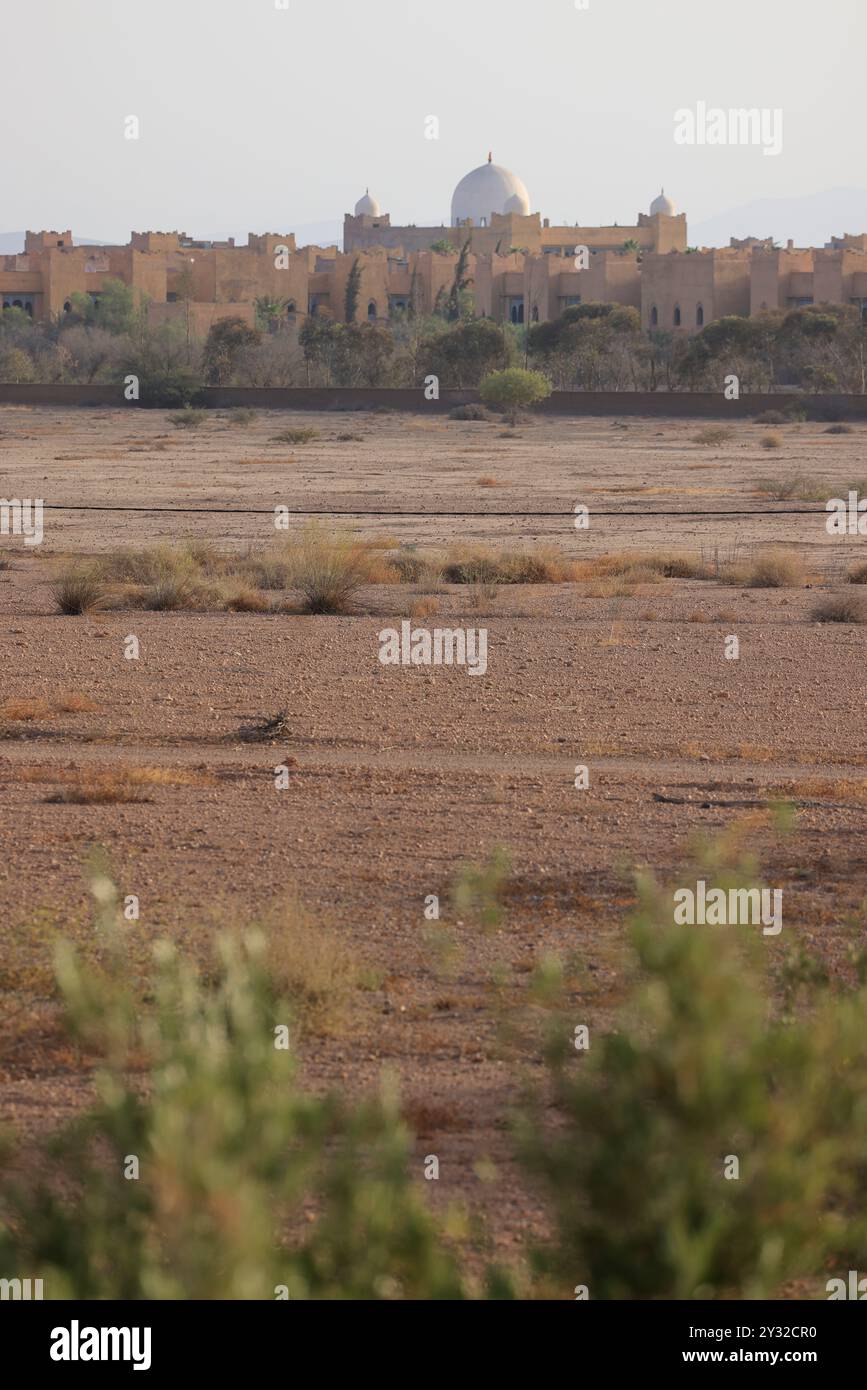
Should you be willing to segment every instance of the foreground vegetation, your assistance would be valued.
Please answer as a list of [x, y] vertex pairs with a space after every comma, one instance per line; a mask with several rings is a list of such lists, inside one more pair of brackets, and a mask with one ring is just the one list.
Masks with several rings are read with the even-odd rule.
[[[503, 1015], [502, 1047], [524, 1078], [522, 1097], [509, 1117], [516, 1154], [547, 1202], [550, 1235], [520, 1268], [468, 1263], [471, 1226], [458, 1210], [435, 1219], [425, 1199], [424, 1167], [390, 1083], [360, 1102], [305, 1093], [298, 1076], [299, 996], [297, 979], [275, 968], [269, 929], [222, 937], [208, 966], [162, 942], [146, 965], [132, 961], [114, 887], [101, 869], [92, 880], [100, 947], [96, 962], [65, 944], [56, 951], [57, 988], [65, 1020], [83, 1058], [96, 1064], [95, 1100], [40, 1151], [7, 1141], [0, 1224], [0, 1276], [41, 1276], [49, 1298], [476, 1298], [480, 1297], [705, 1298], [770, 1296], [792, 1278], [808, 1280], [805, 1297], [824, 1297], [828, 1273], [859, 1266], [867, 1254], [867, 960], [862, 919], [854, 923], [849, 976], [831, 989], [802, 947], [773, 958], [783, 994], [769, 989], [768, 942], [748, 929], [674, 926], [670, 892], [641, 877], [630, 933], [636, 964], [618, 1032], [586, 1035], [576, 965], [543, 959]], [[509, 869], [503, 855], [460, 874], [453, 897], [466, 929], [497, 931]], [[692, 869], [720, 887], [758, 885], [760, 874], [732, 837], [700, 852]], [[503, 1000], [501, 979], [491, 990], [492, 1008]]]

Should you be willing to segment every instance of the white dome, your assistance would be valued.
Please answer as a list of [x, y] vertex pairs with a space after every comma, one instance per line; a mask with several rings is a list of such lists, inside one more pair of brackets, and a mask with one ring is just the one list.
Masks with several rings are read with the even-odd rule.
[[366, 215], [375, 217], [380, 215], [380, 206], [376, 199], [369, 195], [369, 189], [367, 189], [364, 196], [355, 204], [355, 215], [358, 216]]
[[490, 156], [488, 162], [468, 173], [457, 185], [453, 194], [451, 208], [451, 222], [453, 226], [463, 221], [472, 220], [473, 224], [489, 223], [492, 213], [502, 214], [507, 212], [528, 214], [530, 210], [530, 200], [526, 188], [520, 178], [508, 170], [492, 163]]
[[650, 215], [663, 214], [669, 216], [675, 216], [677, 212], [676, 206], [672, 200], [664, 194], [664, 189], [662, 189], [660, 195], [653, 200], [650, 207]]

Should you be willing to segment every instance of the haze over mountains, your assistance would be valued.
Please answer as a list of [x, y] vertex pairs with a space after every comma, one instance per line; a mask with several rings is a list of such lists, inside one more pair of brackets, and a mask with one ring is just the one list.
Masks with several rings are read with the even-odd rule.
[[[729, 208], [701, 221], [688, 221], [689, 243], [695, 246], [727, 246], [731, 237], [771, 237], [783, 247], [790, 238], [796, 246], [824, 246], [833, 235], [867, 233], [867, 189], [839, 187], [801, 197], [757, 199]], [[288, 225], [277, 229], [295, 233], [298, 245], [342, 246], [342, 218]], [[0, 233], [0, 254], [13, 254], [23, 251], [25, 233], [21, 231]], [[197, 238], [225, 239], [225, 233], [211, 228], [188, 228], [189, 234]], [[99, 245], [107, 243], [99, 238], [79, 237], [72, 228], [77, 245]], [[438, 226], [442, 218], [433, 215], [417, 219], [420, 226]]]

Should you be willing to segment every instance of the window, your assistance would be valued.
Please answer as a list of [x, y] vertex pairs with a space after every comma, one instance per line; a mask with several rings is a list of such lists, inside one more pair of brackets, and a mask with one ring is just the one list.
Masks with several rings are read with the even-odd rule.
[[673, 322], [675, 327], [681, 327], [681, 311], [679, 306], [675, 306], [674, 313]]
[[703, 306], [699, 304], [696, 310], [696, 323], [700, 328], [704, 323], [704, 315]]
[[653, 328], [658, 327], [658, 312], [657, 308], [654, 304], [651, 309], [650, 318], [650, 323]]
[[68, 300], [64, 302], [63, 309], [63, 313], [71, 313], [71, 302]]
[[290, 300], [287, 305], [286, 310], [287, 316], [293, 316], [296, 312], [296, 305], [294, 300]]
[[539, 311], [538, 306], [534, 305], [532, 312], [532, 322], [538, 323], [539, 319]]
[[367, 316], [368, 320], [375, 320], [377, 316], [377, 307], [375, 301], [369, 301], [367, 309]]

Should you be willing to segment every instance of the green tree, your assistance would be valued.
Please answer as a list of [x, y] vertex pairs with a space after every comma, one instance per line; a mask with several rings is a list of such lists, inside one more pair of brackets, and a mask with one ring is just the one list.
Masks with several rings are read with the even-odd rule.
[[460, 322], [428, 339], [417, 356], [420, 377], [424, 377], [430, 372], [436, 374], [444, 386], [459, 388], [477, 387], [485, 375], [496, 368], [508, 366], [514, 352], [514, 340], [503, 327], [487, 319], [471, 318]]
[[353, 262], [345, 287], [344, 304], [344, 317], [347, 324], [355, 323], [359, 299], [362, 274], [360, 260], [357, 256]]
[[107, 277], [102, 280], [101, 289], [95, 299], [88, 294], [73, 293], [71, 297], [73, 312], [80, 322], [96, 325], [112, 334], [121, 335], [132, 333], [137, 325], [137, 317], [134, 289], [117, 278]]
[[249, 327], [241, 318], [233, 316], [217, 320], [210, 328], [203, 352], [203, 370], [206, 383], [214, 385], [224, 384], [231, 379], [238, 355], [244, 349], [257, 344], [261, 337], [258, 331]]
[[479, 389], [482, 400], [487, 404], [496, 405], [503, 409], [512, 424], [516, 423], [519, 411], [547, 398], [551, 393], [551, 384], [542, 373], [515, 367], [490, 374], [483, 379]]

